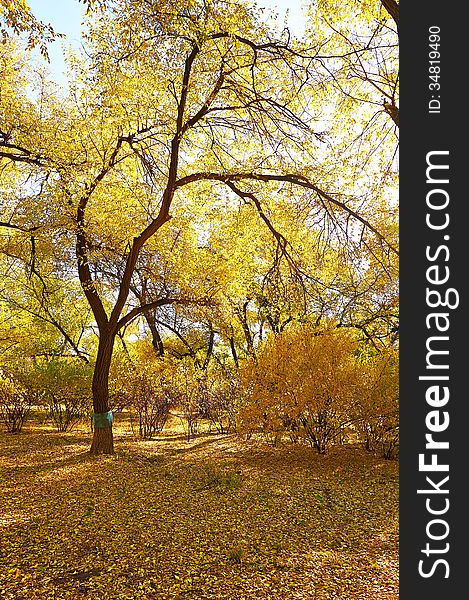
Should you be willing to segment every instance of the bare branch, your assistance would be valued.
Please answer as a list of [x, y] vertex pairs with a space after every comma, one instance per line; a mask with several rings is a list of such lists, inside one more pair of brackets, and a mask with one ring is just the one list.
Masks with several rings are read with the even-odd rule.
[[284, 174], [280, 175], [272, 174], [246, 173], [232, 173], [224, 174], [199, 172], [181, 178], [175, 182], [175, 187], [181, 187], [195, 181], [206, 180], [213, 180], [222, 182], [228, 185], [233, 182], [246, 180], [261, 181], [267, 182], [276, 181], [286, 182], [315, 191], [321, 199], [326, 201], [340, 208], [355, 219], [360, 222], [388, 247], [392, 251], [399, 256], [399, 251], [366, 219], [349, 207], [343, 202], [330, 195], [311, 182], [304, 176], [296, 174]]
[[167, 298], [161, 298], [155, 301], [133, 308], [123, 317], [117, 322], [117, 328], [120, 329], [145, 312], [162, 306], [174, 304], [183, 305], [208, 305], [213, 304], [213, 300], [206, 298], [199, 299], [201, 298], [165, 297]]

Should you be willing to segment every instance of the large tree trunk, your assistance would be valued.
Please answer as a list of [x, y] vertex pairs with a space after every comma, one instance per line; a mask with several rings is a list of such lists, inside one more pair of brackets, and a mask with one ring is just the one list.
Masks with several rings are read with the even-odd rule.
[[94, 430], [92, 444], [90, 449], [90, 453], [95, 455], [102, 454], [114, 454], [113, 436], [112, 427], [108, 428], [95, 428]]
[[95, 417], [93, 439], [90, 451], [93, 454], [114, 454], [112, 424], [105, 416], [110, 411], [109, 400], [109, 375], [113, 350], [115, 335], [106, 330], [106, 332], [100, 331], [100, 337], [92, 384], [93, 402], [93, 408]]

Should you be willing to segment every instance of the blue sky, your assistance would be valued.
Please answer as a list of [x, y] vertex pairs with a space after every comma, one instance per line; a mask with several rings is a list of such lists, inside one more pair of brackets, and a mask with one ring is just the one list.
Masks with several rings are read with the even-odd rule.
[[[77, 0], [29, 0], [29, 4], [36, 17], [45, 22], [51, 23], [56, 31], [66, 34], [64, 41], [57, 41], [49, 45], [49, 53], [51, 62], [49, 67], [53, 77], [62, 86], [65, 82], [63, 75], [65, 69], [64, 48], [70, 44], [77, 50], [80, 46], [81, 25], [85, 11], [85, 6]], [[303, 32], [302, 6], [305, 0], [257, 0], [259, 6], [274, 9], [278, 14], [278, 23], [283, 24], [288, 9], [288, 24], [292, 32]]]
[[[33, 13], [38, 19], [47, 23], [51, 23], [55, 31], [67, 35], [63, 40], [58, 40], [48, 45], [48, 51], [50, 59], [50, 63], [49, 68], [54, 79], [62, 85], [66, 82], [63, 75], [65, 68], [65, 63], [64, 56], [65, 48], [71, 45], [76, 49], [80, 49], [81, 37], [81, 25], [85, 11], [85, 6], [77, 0], [28, 0], [28, 3]], [[33, 53], [39, 57], [39, 52]]]

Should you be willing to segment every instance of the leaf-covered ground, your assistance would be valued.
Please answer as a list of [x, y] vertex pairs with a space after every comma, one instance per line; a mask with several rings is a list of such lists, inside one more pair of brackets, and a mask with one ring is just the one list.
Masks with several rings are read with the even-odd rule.
[[18, 435], [0, 433], [0, 474], [2, 496], [0, 503], [0, 598], [13, 600], [56, 599], [241, 600], [332, 600], [398, 599], [398, 462], [379, 459], [356, 447], [333, 448], [327, 456], [320, 456], [308, 448], [289, 446], [274, 448], [260, 442], [240, 440], [236, 436], [204, 435], [187, 442], [176, 430], [151, 442], [136, 441], [125, 426], [115, 431], [115, 457], [89, 456], [90, 434], [84, 431], [60, 435], [49, 428], [31, 425]]

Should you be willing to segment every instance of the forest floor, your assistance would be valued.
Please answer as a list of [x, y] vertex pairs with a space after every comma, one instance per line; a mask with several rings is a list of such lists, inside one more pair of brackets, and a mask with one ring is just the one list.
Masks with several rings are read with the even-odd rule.
[[115, 427], [115, 455], [95, 457], [88, 453], [91, 437], [85, 428], [64, 435], [45, 425], [31, 423], [19, 434], [0, 433], [0, 596], [2, 600], [68, 599], [165, 600], [333, 600], [398, 599], [398, 461], [378, 458], [356, 446], [334, 447], [323, 457], [309, 448], [287, 444], [275, 448], [259, 441], [246, 441], [234, 435], [202, 434], [188, 442], [177, 426], [152, 441], [137, 441], [127, 422]]

